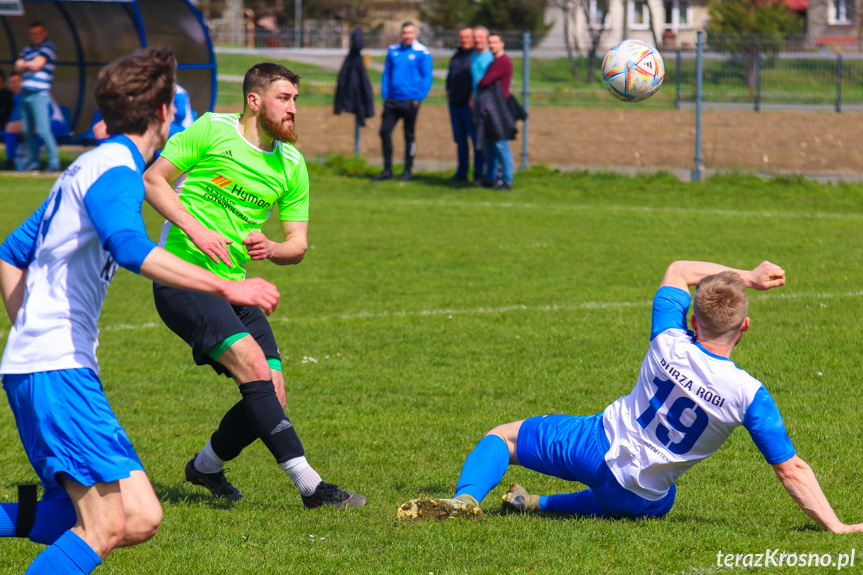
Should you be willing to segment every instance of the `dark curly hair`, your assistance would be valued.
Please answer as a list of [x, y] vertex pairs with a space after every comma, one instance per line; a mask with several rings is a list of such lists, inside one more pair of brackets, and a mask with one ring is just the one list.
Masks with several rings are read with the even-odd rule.
[[263, 94], [270, 85], [275, 82], [281, 80], [287, 80], [299, 88], [300, 77], [282, 65], [268, 62], [263, 62], [255, 65], [246, 72], [243, 84], [243, 91], [244, 101], [247, 101], [247, 97], [251, 93]]
[[105, 121], [109, 134], [144, 134], [150, 125], [159, 121], [158, 110], [163, 104], [172, 104], [175, 88], [176, 62], [174, 54], [169, 48], [145, 48], [113, 61], [102, 69], [99, 75], [95, 95], [97, 105]]

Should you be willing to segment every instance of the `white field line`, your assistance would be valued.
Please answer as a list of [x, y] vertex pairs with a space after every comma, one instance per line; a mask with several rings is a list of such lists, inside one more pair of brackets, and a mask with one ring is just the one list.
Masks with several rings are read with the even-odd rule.
[[[650, 307], [651, 300], [607, 302], [585, 302], [576, 304], [514, 305], [495, 307], [429, 309], [412, 311], [408, 310], [375, 312], [361, 312], [350, 314], [337, 314], [310, 318], [280, 317], [270, 317], [269, 322], [289, 322], [304, 323], [412, 317], [423, 317], [495, 314], [517, 312], [545, 312], [613, 309], [631, 307]], [[817, 292], [805, 293], [773, 293], [760, 295], [755, 301], [765, 298], [794, 299], [811, 299], [820, 300], [863, 296], [863, 290], [858, 291], [830, 293]], [[140, 324], [120, 324], [101, 326], [101, 331], [112, 331], [145, 329], [158, 327], [161, 323], [148, 322]]]
[[[285, 317], [269, 317], [271, 323], [280, 322], [311, 323], [320, 322], [413, 317], [423, 317], [495, 314], [517, 312], [545, 312], [612, 309], [632, 307], [650, 307], [651, 299], [642, 301], [606, 302], [586, 302], [574, 304], [523, 305], [523, 304], [495, 307], [429, 309], [412, 311], [408, 310], [375, 312], [361, 312], [350, 314], [336, 314], [325, 316], [307, 318]], [[795, 293], [773, 293], [760, 295], [755, 301], [765, 298], [822, 300], [849, 297], [863, 297], [863, 290], [859, 291], [828, 293], [823, 292]], [[147, 329], [159, 327], [162, 323], [146, 322], [139, 324], [118, 324], [101, 326], [100, 331], [118, 331]], [[9, 332], [0, 330], [0, 337], [5, 337]]]
[[[637, 206], [582, 204], [547, 204], [531, 203], [449, 200], [396, 200], [388, 200], [389, 204], [464, 208], [469, 207], [517, 209], [542, 209], [554, 211], [596, 211], [709, 215], [736, 217], [781, 218], [814, 220], [821, 219], [840, 219], [863, 220], [863, 213], [808, 212], [776, 211], [751, 211], [715, 209]], [[365, 200], [353, 200], [358, 203], [365, 203]], [[320, 203], [327, 199], [319, 199]], [[339, 201], [344, 204], [344, 199]]]

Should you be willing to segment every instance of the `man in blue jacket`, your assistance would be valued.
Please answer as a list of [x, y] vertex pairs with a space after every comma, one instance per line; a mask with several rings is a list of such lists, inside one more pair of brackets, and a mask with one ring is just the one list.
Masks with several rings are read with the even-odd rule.
[[398, 119], [403, 119], [405, 146], [405, 162], [401, 181], [410, 181], [413, 161], [416, 151], [414, 132], [420, 104], [428, 95], [432, 82], [432, 61], [429, 49], [417, 41], [418, 30], [414, 24], [408, 21], [401, 25], [401, 42], [389, 46], [382, 79], [382, 94], [384, 105], [380, 134], [382, 142], [384, 165], [384, 170], [372, 179], [376, 181], [392, 179], [392, 132]]

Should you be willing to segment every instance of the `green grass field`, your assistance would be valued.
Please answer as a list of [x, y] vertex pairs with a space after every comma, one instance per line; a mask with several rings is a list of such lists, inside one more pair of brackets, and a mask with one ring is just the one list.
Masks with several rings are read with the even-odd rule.
[[[664, 174], [631, 178], [609, 174], [555, 173], [539, 168], [517, 174], [514, 193], [447, 187], [444, 175], [420, 174], [412, 183], [369, 184], [366, 170], [347, 161], [332, 161], [330, 167], [312, 166], [311, 248], [301, 266], [286, 268], [254, 263], [248, 273], [274, 281], [282, 290], [282, 304], [271, 319], [283, 356], [289, 413], [303, 439], [309, 459], [327, 480], [367, 495], [369, 506], [349, 511], [303, 510], [299, 496], [263, 446], [256, 443], [231, 464], [229, 477], [247, 497], [237, 506], [222, 505], [183, 481], [183, 465], [206, 441], [224, 411], [240, 397], [233, 383], [194, 366], [184, 343], [163, 327], [153, 307], [149, 282], [122, 270], [116, 275], [102, 314], [99, 355], [106, 392], [146, 466], [166, 513], [158, 536], [143, 546], [115, 551], [97, 573], [136, 574], [414, 573], [419, 575], [529, 573], [701, 574], [748, 571], [717, 567], [717, 553], [849, 553], [856, 548], [856, 572], [863, 563], [863, 536], [835, 536], [823, 531], [796, 508], [742, 428], [717, 453], [681, 479], [675, 509], [663, 520], [623, 521], [500, 514], [499, 497], [513, 480], [538, 493], [573, 492], [581, 487], [514, 467], [484, 502], [485, 520], [406, 525], [395, 521], [396, 506], [419, 495], [450, 497], [466, 453], [495, 424], [547, 413], [594, 414], [631, 389], [648, 343], [651, 299], [667, 264], [676, 259], [702, 259], [750, 268], [766, 258], [785, 266], [789, 281], [785, 288], [751, 295], [752, 326], [733, 359], [766, 384], [777, 401], [799, 455], [812, 465], [840, 519], [863, 522], [861, 441], [859, 341], [863, 340], [863, 187], [730, 175], [701, 184], [683, 184]], [[37, 479], [23, 454], [8, 405], [0, 401], [0, 503], [16, 499], [15, 485]], [[52, 182], [46, 178], [0, 177], [0, 229], [7, 234], [41, 202]], [[42, 547], [22, 539], [0, 541], [0, 573], [20, 573]], [[825, 573], [833, 569], [773, 568], [769, 573]], [[158, 235], [159, 217], [144, 207], [151, 238]]]

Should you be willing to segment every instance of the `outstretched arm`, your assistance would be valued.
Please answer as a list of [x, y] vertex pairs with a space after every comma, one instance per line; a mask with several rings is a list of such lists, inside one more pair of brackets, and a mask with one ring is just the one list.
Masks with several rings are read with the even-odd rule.
[[807, 515], [827, 530], [834, 533], [840, 533], [863, 532], [863, 523], [853, 524], [845, 524], [841, 522], [834, 512], [822, 490], [811, 468], [801, 459], [795, 455], [785, 462], [773, 465], [774, 470], [779, 480], [792, 498]]
[[197, 291], [221, 297], [235, 305], [260, 306], [269, 315], [277, 308], [280, 296], [277, 288], [272, 284], [260, 278], [254, 278], [241, 281], [235, 281], [223, 279], [200, 267], [185, 261], [156, 246], [146, 257], [141, 265], [139, 273], [147, 278], [169, 286]]
[[160, 156], [144, 174], [145, 190], [145, 199], [160, 215], [185, 232], [196, 246], [216, 263], [223, 263], [229, 267], [233, 267], [227, 245], [233, 242], [219, 233], [204, 226], [187, 210], [170, 184], [183, 172], [164, 157]]
[[732, 271], [738, 274], [745, 283], [747, 287], [758, 290], [764, 290], [785, 285], [785, 271], [777, 265], [767, 261], [763, 262], [750, 271], [736, 269], [714, 263], [697, 261], [676, 261], [668, 267], [662, 279], [660, 287], [670, 286], [685, 290], [689, 287], [697, 284], [702, 278], [725, 271]]

